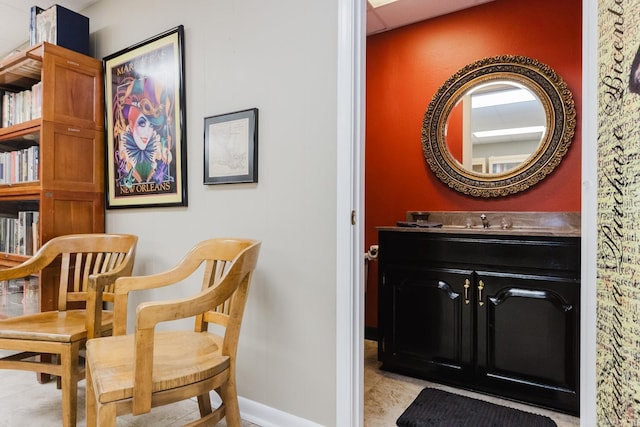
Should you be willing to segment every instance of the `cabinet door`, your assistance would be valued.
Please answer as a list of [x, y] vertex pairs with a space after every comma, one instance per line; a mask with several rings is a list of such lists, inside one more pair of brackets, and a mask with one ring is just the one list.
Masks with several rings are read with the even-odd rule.
[[[89, 57], [54, 46], [47, 45], [42, 71], [43, 94], [42, 119], [47, 121], [66, 124], [76, 128], [97, 129], [104, 130], [103, 83], [102, 66], [101, 62]], [[60, 55], [47, 53], [51, 51], [57, 51]]]
[[386, 268], [381, 276], [380, 303], [380, 325], [383, 325], [381, 359], [385, 368], [393, 368], [424, 377], [454, 380], [459, 379], [473, 371], [472, 315], [474, 307], [470, 302], [471, 271], [444, 269], [419, 269], [391, 265]]
[[78, 193], [102, 193], [104, 186], [104, 176], [103, 172], [104, 154], [103, 133], [94, 129], [75, 128], [68, 125], [48, 122], [43, 122], [41, 135], [40, 160], [41, 167], [40, 184], [44, 190], [68, 191]]
[[579, 408], [579, 309], [579, 285], [576, 280], [544, 276], [531, 276], [490, 273], [478, 273], [476, 290], [477, 302], [478, 368], [479, 381], [491, 390], [519, 399], [577, 414]]

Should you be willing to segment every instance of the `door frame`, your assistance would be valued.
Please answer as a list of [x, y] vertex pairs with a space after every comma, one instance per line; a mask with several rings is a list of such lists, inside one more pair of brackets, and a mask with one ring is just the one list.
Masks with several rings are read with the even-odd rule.
[[366, 0], [338, 0], [338, 28], [337, 151], [337, 160], [336, 280], [336, 426], [363, 426], [364, 401], [363, 382], [364, 350], [364, 169], [365, 52], [366, 32], [365, 28]]
[[[364, 328], [363, 239], [364, 205], [363, 201], [364, 171], [364, 118], [365, 102], [366, 0], [338, 0], [337, 166], [336, 331], [336, 426], [363, 426], [363, 357]], [[581, 376], [580, 380], [581, 410], [581, 425], [592, 426], [596, 419], [596, 316], [597, 196], [597, 62], [598, 12], [597, 1], [583, 0], [583, 26], [582, 187], [581, 326]], [[353, 211], [355, 224], [350, 223]]]

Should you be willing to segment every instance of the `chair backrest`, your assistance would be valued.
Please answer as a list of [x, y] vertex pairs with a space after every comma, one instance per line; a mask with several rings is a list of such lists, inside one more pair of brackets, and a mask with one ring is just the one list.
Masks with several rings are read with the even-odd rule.
[[224, 240], [209, 241], [199, 248], [203, 260], [206, 264], [202, 287], [202, 292], [207, 292], [208, 289], [220, 287], [228, 287], [229, 289], [220, 295], [226, 295], [209, 310], [200, 315], [196, 316], [195, 331], [202, 331], [207, 330], [210, 323], [219, 325], [225, 328], [222, 354], [236, 357], [239, 334], [253, 271], [257, 263], [260, 243], [256, 241], [223, 239]]
[[65, 235], [53, 238], [47, 242], [30, 258], [22, 264], [6, 269], [0, 270], [0, 281], [28, 277], [32, 275], [40, 275], [41, 284], [46, 280], [47, 284], [51, 283], [49, 278], [54, 278], [58, 285], [57, 293], [58, 298], [57, 309], [62, 312], [70, 308], [87, 308], [87, 337], [99, 336], [103, 301], [113, 301], [115, 279], [120, 276], [128, 276], [132, 273], [138, 237], [133, 235], [119, 234], [90, 233]]
[[[175, 267], [167, 271], [153, 275], [140, 277], [122, 278], [117, 280], [114, 313], [114, 335], [122, 335], [126, 333], [127, 302], [129, 291], [154, 288], [175, 284], [189, 277], [204, 264], [201, 293], [191, 298], [199, 298], [200, 304], [193, 306], [192, 314], [184, 317], [195, 316], [195, 331], [207, 330], [209, 323], [218, 324], [226, 328], [223, 349], [224, 354], [234, 355], [252, 274], [257, 262], [260, 245], [260, 241], [249, 239], [225, 238], [215, 238], [201, 242], [192, 248]], [[211, 294], [203, 303], [202, 295]]]
[[[27, 277], [46, 270], [56, 275], [58, 284], [58, 310], [65, 311], [69, 302], [86, 302], [90, 279], [94, 275], [112, 272], [117, 270], [120, 274], [130, 275], [133, 267], [138, 236], [126, 234], [98, 234], [72, 234], [55, 237], [47, 242], [29, 259], [23, 263], [10, 269], [0, 270], [0, 280], [10, 280], [16, 278]], [[113, 283], [109, 283], [104, 290], [109, 294], [113, 294]], [[114, 300], [108, 295], [104, 300]]]
[[[57, 255], [49, 267], [57, 268], [60, 272], [58, 294], [58, 311], [66, 311], [70, 302], [87, 302], [91, 277], [108, 273], [118, 272], [118, 275], [131, 275], [133, 269], [137, 240], [137, 236], [125, 234], [78, 234], [58, 237], [50, 240], [42, 249]], [[102, 301], [113, 301], [114, 281], [106, 281], [102, 289]]]

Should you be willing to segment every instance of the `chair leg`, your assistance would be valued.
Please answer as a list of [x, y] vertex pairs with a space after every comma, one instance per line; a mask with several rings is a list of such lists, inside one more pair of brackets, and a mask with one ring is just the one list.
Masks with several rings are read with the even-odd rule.
[[103, 427], [116, 427], [116, 404], [111, 404], [103, 405], [96, 402], [98, 426]]
[[62, 367], [62, 415], [64, 427], [75, 427], [77, 419], [77, 390], [79, 374], [78, 369], [79, 343], [74, 343], [69, 346], [64, 348], [60, 355], [60, 360]]
[[[51, 354], [49, 363], [58, 364], [58, 366], [61, 362], [61, 360], [60, 356], [56, 355], [52, 355]], [[56, 376], [55, 378], [56, 382], [56, 386], [58, 390], [62, 390], [62, 377], [60, 376]]]
[[224, 407], [226, 423], [228, 427], [241, 427], [241, 420], [236, 388], [234, 378], [230, 378], [227, 382], [220, 387], [217, 391], [220, 395]]
[[197, 396], [199, 410], [201, 417], [204, 417], [212, 413], [211, 400], [208, 392], [201, 395]]
[[98, 402], [93, 385], [92, 374], [88, 361], [85, 368], [86, 386], [86, 427], [95, 427], [99, 426], [104, 427], [116, 427], [116, 404], [107, 404], [105, 405]]
[[[51, 380], [51, 376], [50, 374], [42, 373], [36, 373], [36, 378], [38, 382], [38, 383], [43, 384], [47, 383]], [[40, 354], [42, 355], [36, 356], [39, 363], [52, 363], [52, 355], [44, 354]]]
[[91, 372], [89, 364], [87, 362], [85, 371], [86, 381], [86, 394], [85, 398], [86, 406], [86, 427], [96, 427], [97, 423], [95, 392], [93, 386]]

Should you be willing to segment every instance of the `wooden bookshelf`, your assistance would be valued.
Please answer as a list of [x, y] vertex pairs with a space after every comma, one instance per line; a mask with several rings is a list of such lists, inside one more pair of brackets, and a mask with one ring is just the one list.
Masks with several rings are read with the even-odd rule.
[[[0, 152], [23, 150], [35, 145], [39, 147], [37, 181], [0, 184], [0, 213], [7, 215], [17, 214], [22, 210], [37, 210], [39, 214], [37, 234], [39, 246], [54, 237], [65, 234], [104, 232], [104, 100], [102, 61], [45, 42], [0, 60], [0, 89], [15, 92], [31, 88], [36, 82], [42, 82], [42, 117], [0, 129]], [[42, 310], [52, 308], [57, 304], [50, 282], [56, 278], [43, 273], [40, 285]], [[14, 265], [28, 258], [12, 253], [0, 252], [0, 267]]]

